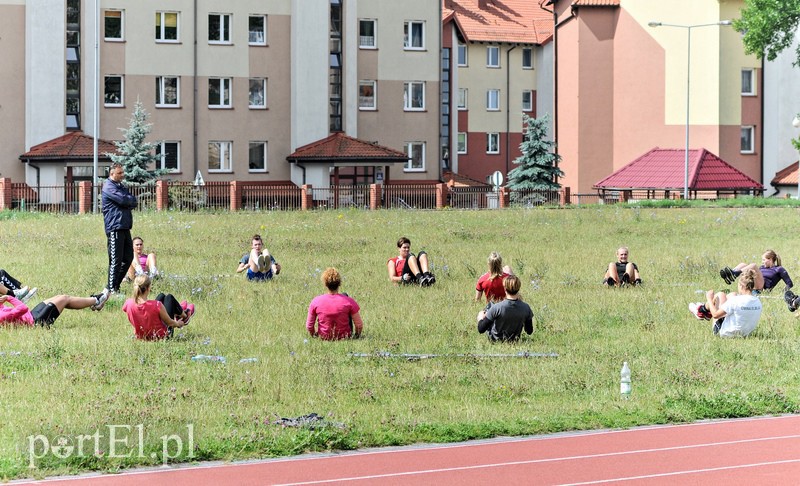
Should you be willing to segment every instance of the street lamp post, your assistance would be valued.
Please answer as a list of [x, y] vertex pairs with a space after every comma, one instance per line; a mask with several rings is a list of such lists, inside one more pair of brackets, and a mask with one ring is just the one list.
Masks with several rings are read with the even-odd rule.
[[732, 23], [729, 19], [713, 23], [688, 25], [672, 24], [654, 21], [647, 23], [651, 27], [670, 27], [683, 28], [687, 30], [687, 72], [686, 95], [686, 113], [685, 136], [685, 160], [684, 183], [684, 189], [683, 196], [685, 200], [688, 200], [688, 194], [689, 150], [690, 99], [690, 66], [691, 44], [691, 30], [694, 28], [714, 26], [728, 26]]

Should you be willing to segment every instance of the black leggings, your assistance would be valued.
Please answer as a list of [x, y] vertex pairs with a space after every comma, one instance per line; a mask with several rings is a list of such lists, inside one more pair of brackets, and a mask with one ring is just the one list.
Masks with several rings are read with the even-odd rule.
[[159, 293], [156, 298], [156, 300], [162, 303], [164, 307], [168, 314], [174, 319], [176, 319], [182, 315], [184, 311], [175, 297], [171, 294], [167, 294]]
[[9, 295], [13, 295], [13, 291], [21, 289], [23, 286], [21, 282], [16, 279], [12, 277], [4, 270], [0, 268], [0, 281], [4, 286], [8, 288], [10, 292]]
[[117, 230], [107, 233], [107, 245], [109, 261], [107, 288], [112, 291], [118, 292], [121, 283], [126, 275], [133, 260], [133, 247], [130, 230]]

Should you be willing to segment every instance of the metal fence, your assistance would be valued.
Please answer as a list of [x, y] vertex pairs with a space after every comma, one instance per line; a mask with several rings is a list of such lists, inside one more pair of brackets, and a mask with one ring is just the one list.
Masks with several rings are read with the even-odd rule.
[[246, 210], [299, 210], [302, 206], [302, 188], [292, 185], [279, 185], [275, 186], [255, 185], [250, 186], [244, 185], [242, 192], [242, 208]]
[[417, 184], [413, 185], [390, 184], [383, 187], [383, 207], [390, 209], [436, 209], [436, 186], [432, 184], [428, 185], [421, 185]]
[[327, 188], [312, 188], [312, 195], [313, 207], [316, 209], [334, 209], [345, 208], [366, 209], [370, 208], [370, 185], [340, 185]]
[[448, 207], [460, 209], [495, 209], [500, 207], [500, 193], [484, 186], [485, 187], [454, 187], [449, 189], [448, 196]]
[[24, 211], [74, 213], [78, 213], [79, 192], [79, 188], [77, 184], [70, 184], [60, 185], [31, 187], [24, 183], [12, 183], [12, 208]]

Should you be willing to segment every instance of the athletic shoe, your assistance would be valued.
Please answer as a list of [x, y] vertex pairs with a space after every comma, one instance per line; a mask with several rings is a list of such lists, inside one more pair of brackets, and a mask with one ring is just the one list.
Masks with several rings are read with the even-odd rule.
[[38, 288], [34, 287], [34, 288], [29, 289], [27, 293], [21, 298], [20, 299], [23, 303], [27, 303], [32, 297], [36, 295]]
[[194, 304], [189, 303], [185, 300], [180, 303], [181, 308], [183, 309], [187, 316], [184, 321], [184, 323], [188, 324], [190, 319], [194, 314], [195, 312], [195, 308]]
[[703, 303], [698, 302], [696, 303], [689, 303], [688, 307], [690, 311], [699, 320], [710, 320], [712, 317], [711, 313], [708, 310]]
[[609, 287], [614, 287], [616, 284], [615, 280], [611, 277], [608, 277], [604, 283], [606, 285]]
[[731, 268], [727, 266], [720, 270], [720, 275], [726, 283], [726, 284], [730, 285], [731, 284], [736, 280], [736, 276]]
[[789, 289], [787, 289], [784, 295], [784, 299], [787, 305], [790, 312], [794, 312], [798, 309], [798, 304], [800, 304], [800, 298]]
[[102, 310], [110, 295], [109, 289], [104, 289], [102, 293], [90, 295], [94, 297], [96, 301], [94, 305], [91, 306], [91, 310], [98, 311]]
[[436, 280], [435, 275], [430, 272], [427, 272], [427, 276], [429, 281], [429, 285], [431, 285], [435, 284]]
[[267, 261], [264, 255], [259, 255], [257, 260], [258, 270], [261, 273], [266, 272], [267, 268]]
[[713, 331], [714, 335], [718, 335], [720, 331], [724, 321], [724, 317], [716, 319], [713, 327]]
[[621, 282], [620, 286], [623, 287], [630, 285], [630, 278], [629, 274], [625, 273], [623, 273], [623, 275], [621, 277]]
[[643, 283], [641, 279], [639, 278], [638, 278], [634, 281], [633, 285], [636, 286], [641, 286]]
[[423, 274], [421, 274], [417, 279], [418, 284], [422, 287], [427, 287], [429, 284], [429, 279]]
[[21, 288], [16, 290], [13, 290], [14, 297], [20, 300], [21, 300], [27, 295], [29, 291], [29, 287], [25, 286]]

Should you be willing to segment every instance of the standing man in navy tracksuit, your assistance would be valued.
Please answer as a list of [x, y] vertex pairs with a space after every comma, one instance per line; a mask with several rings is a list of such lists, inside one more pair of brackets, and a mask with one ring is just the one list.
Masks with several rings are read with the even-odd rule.
[[104, 293], [119, 292], [119, 287], [133, 260], [133, 247], [131, 235], [132, 223], [132, 214], [131, 210], [137, 206], [137, 200], [122, 183], [124, 176], [123, 166], [117, 162], [111, 165], [108, 179], [104, 183], [102, 189], [102, 210], [104, 221], [109, 259], [108, 282]]

